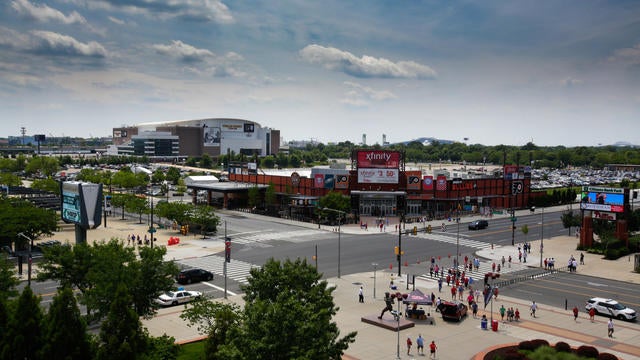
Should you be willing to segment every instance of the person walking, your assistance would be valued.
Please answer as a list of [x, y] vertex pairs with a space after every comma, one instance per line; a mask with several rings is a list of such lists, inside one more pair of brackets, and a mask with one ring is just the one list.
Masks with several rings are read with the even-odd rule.
[[501, 317], [502, 322], [504, 322], [504, 317], [506, 312], [506, 308], [502, 305], [499, 310]]
[[430, 357], [431, 359], [435, 359], [436, 357], [436, 353], [437, 347], [434, 340], [433, 339], [429, 346], [430, 348]]
[[412, 343], [412, 341], [410, 337], [408, 336], [406, 341], [407, 349], [407, 355], [411, 355], [410, 354]]
[[530, 307], [530, 315], [535, 318], [536, 316], [537, 304], [533, 301]]
[[424, 355], [424, 340], [420, 333], [416, 340], [417, 345], [417, 349], [418, 355]]
[[574, 320], [575, 321], [577, 321], [578, 316], [579, 312], [579, 310], [577, 306], [574, 306], [573, 310]]
[[591, 323], [592, 322], [594, 322], [595, 312], [596, 314], [595, 308], [591, 307], [593, 308], [589, 309], [589, 314]]
[[362, 285], [359, 289], [358, 294], [359, 303], [364, 303], [364, 299], [363, 288]]
[[611, 338], [613, 337], [614, 329], [614, 325], [612, 319], [611, 317], [607, 325], [608, 331], [608, 337]]

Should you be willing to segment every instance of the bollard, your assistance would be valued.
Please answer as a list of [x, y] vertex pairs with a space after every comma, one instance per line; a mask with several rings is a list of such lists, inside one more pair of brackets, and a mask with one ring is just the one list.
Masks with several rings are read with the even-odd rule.
[[568, 310], [568, 301], [565, 297], [565, 310]]

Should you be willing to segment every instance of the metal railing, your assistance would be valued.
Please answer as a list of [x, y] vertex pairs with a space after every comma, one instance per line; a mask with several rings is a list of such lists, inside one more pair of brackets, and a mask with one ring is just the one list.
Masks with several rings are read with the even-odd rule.
[[508, 279], [504, 279], [499, 281], [494, 281], [494, 286], [501, 288], [527, 281], [551, 275], [562, 272], [569, 272], [568, 266], [563, 267], [554, 267], [554, 269], [542, 269], [526, 270], [522, 272], [518, 273], [513, 273], [513, 276]]

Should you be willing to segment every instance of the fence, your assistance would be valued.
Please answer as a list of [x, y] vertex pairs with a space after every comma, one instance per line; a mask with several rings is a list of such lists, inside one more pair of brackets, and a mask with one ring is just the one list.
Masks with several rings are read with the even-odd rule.
[[566, 267], [561, 267], [550, 270], [541, 269], [528, 271], [519, 273], [514, 273], [514, 276], [510, 278], [494, 282], [493, 285], [499, 288], [501, 288], [542, 277], [548, 276], [554, 274], [561, 272], [569, 272], [568, 266], [564, 266]]

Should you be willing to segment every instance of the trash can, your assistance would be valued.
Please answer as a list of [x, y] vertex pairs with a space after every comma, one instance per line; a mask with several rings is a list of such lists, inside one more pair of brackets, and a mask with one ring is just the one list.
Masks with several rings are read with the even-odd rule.
[[498, 320], [493, 320], [492, 323], [492, 331], [498, 331]]
[[484, 330], [488, 330], [488, 321], [486, 319], [482, 319], [481, 322], [481, 329]]

